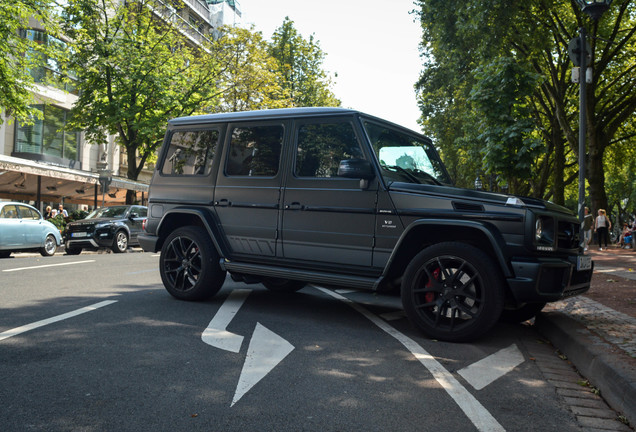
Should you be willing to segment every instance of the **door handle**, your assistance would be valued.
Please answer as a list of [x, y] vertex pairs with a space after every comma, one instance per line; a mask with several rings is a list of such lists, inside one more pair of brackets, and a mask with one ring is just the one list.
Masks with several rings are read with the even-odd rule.
[[221, 199], [223, 200], [215, 201], [214, 204], [216, 206], [224, 207], [231, 206], [231, 202], [230, 201], [226, 199]]
[[293, 202], [291, 203], [286, 205], [285, 208], [285, 209], [290, 210], [301, 210], [305, 207], [298, 202]]

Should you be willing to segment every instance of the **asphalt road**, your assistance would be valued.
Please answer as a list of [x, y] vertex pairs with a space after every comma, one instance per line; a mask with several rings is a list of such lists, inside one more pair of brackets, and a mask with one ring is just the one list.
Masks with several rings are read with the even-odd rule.
[[450, 344], [426, 339], [409, 325], [396, 298], [309, 286], [295, 294], [275, 294], [258, 285], [238, 284], [228, 278], [221, 292], [212, 300], [198, 304], [174, 300], [163, 288], [158, 271], [158, 255], [143, 253], [40, 257], [19, 257], [0, 260], [0, 430], [11, 431], [415, 431], [580, 430], [574, 417], [532, 360], [539, 338], [530, 325], [498, 325], [488, 336], [473, 344]]

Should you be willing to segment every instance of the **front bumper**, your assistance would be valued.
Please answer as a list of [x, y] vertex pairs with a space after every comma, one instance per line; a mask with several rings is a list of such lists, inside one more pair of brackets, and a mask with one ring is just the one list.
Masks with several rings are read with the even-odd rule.
[[514, 259], [510, 262], [515, 276], [507, 280], [515, 301], [519, 304], [533, 302], [549, 302], [584, 293], [589, 290], [594, 266], [593, 261], [591, 268], [587, 270], [577, 270], [576, 257], [571, 260], [552, 258], [542, 258], [534, 260]]
[[72, 237], [67, 237], [65, 242], [65, 246], [69, 248], [96, 249], [101, 248], [105, 248], [109, 247], [113, 245], [114, 237], [112, 233], [108, 232], [98, 237], [94, 236], [90, 236], [74, 238]]

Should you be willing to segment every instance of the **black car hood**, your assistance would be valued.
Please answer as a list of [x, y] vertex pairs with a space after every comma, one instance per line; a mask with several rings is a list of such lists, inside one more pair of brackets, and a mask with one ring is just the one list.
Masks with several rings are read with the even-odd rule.
[[459, 188], [449, 186], [437, 185], [418, 184], [399, 182], [394, 182], [389, 185], [389, 191], [436, 195], [448, 197], [455, 197], [470, 201], [477, 201], [483, 203], [489, 203], [497, 205], [505, 205], [509, 198], [517, 197], [524, 203], [526, 207], [555, 212], [570, 215], [576, 215], [572, 211], [562, 206], [546, 201], [540, 199], [475, 190]]

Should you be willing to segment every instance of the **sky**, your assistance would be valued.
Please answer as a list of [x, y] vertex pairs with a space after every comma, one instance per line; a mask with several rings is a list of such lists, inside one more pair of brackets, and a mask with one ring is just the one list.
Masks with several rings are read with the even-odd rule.
[[307, 41], [312, 33], [326, 56], [323, 68], [332, 74], [338, 73], [332, 88], [336, 97], [340, 99], [343, 107], [358, 110], [393, 122], [417, 131], [421, 130], [417, 123], [420, 114], [416, 101], [414, 86], [422, 69], [418, 46], [421, 39], [421, 30], [415, 16], [409, 12], [416, 8], [412, 0], [331, 0], [313, 1], [291, 0], [239, 0], [242, 16], [240, 24], [248, 29], [251, 24], [269, 40], [276, 28], [281, 26], [286, 15], [294, 22], [294, 26]]

